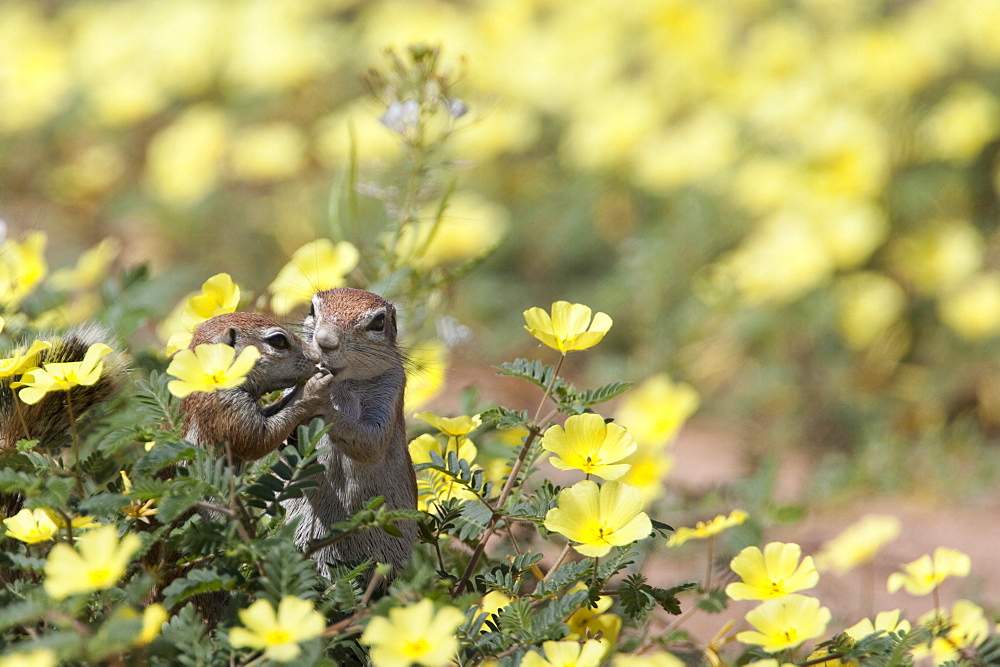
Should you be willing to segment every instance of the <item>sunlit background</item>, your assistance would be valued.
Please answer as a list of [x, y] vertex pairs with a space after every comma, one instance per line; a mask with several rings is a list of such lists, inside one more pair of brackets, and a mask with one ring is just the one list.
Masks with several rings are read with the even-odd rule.
[[[608, 313], [616, 323], [602, 350], [569, 370], [605, 381], [668, 374], [693, 386], [702, 398], [694, 425], [709, 449], [687, 448], [687, 456], [705, 456], [719, 432], [753, 462], [803, 451], [809, 464], [790, 505], [771, 504], [776, 520], [797, 517], [805, 503], [873, 493], [969, 498], [996, 485], [1000, 420], [1000, 250], [996, 226], [1000, 185], [1000, 4], [994, 0], [492, 0], [448, 2], [317, 0], [6, 1], [0, 7], [0, 211], [8, 238], [22, 240], [32, 230], [46, 231], [50, 267], [69, 266], [83, 250], [111, 237], [105, 250], [122, 268], [146, 262], [153, 270], [164, 316], [180, 296], [222, 270], [259, 294], [298, 247], [318, 237], [331, 236], [331, 192], [356, 150], [362, 214], [379, 216], [378, 179], [399, 157], [398, 141], [379, 118], [387, 109], [367, 97], [359, 76], [414, 41], [440, 46], [469, 113], [447, 148], [459, 175], [445, 218], [448, 234], [426, 261], [446, 263], [491, 254], [450, 293], [447, 310], [474, 338], [452, 356], [472, 374], [491, 375], [490, 364], [531, 347], [521, 329], [523, 309], [566, 298]], [[76, 303], [66, 317], [85, 320], [97, 305]], [[674, 472], [678, 487], [697, 472], [689, 463]]]

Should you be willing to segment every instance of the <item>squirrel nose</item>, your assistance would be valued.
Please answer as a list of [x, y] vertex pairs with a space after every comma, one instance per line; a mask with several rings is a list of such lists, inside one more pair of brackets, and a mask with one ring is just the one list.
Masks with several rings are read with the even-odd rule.
[[333, 351], [338, 349], [340, 345], [340, 338], [336, 331], [328, 329], [323, 329], [315, 332], [314, 337], [315, 342], [322, 350]]

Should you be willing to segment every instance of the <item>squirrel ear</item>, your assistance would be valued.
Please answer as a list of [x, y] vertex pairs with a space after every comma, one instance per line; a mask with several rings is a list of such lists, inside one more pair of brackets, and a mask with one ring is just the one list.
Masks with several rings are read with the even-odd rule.
[[232, 347], [236, 348], [237, 337], [238, 333], [235, 327], [227, 327], [218, 341]]

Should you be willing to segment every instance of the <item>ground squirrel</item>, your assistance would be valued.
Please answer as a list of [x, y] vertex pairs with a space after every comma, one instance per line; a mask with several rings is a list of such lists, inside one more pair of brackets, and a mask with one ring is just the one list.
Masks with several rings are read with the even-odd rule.
[[[197, 327], [189, 347], [207, 343], [222, 343], [235, 348], [238, 353], [250, 345], [256, 347], [261, 354], [244, 383], [232, 389], [213, 392], [194, 392], [183, 399], [181, 409], [184, 414], [184, 437], [189, 441], [205, 445], [213, 445], [221, 441], [227, 441], [238, 463], [260, 459], [278, 448], [300, 423], [318, 415], [326, 402], [331, 378], [314, 374], [316, 370], [310, 348], [300, 339], [270, 318], [252, 313], [230, 313], [213, 317]], [[267, 393], [296, 386], [273, 405], [262, 407], [258, 401]]]
[[[312, 297], [312, 309], [303, 322], [303, 338], [318, 357], [320, 367], [327, 371], [333, 380], [321, 415], [330, 427], [323, 441], [333, 449], [319, 459], [328, 468], [318, 488], [306, 491], [304, 497], [287, 501], [288, 520], [300, 519], [294, 540], [303, 549], [312, 541], [325, 535], [330, 525], [347, 518], [373, 497], [382, 496], [388, 509], [416, 509], [416, 481], [407, 447], [403, 411], [405, 379], [402, 357], [397, 347], [396, 308], [378, 295], [358, 289], [340, 288], [320, 292]], [[416, 525], [409, 520], [397, 523], [404, 536], [395, 538], [381, 530], [370, 530], [351, 535], [312, 554], [321, 572], [329, 575], [327, 562], [356, 564], [368, 559], [391, 564], [396, 571], [409, 560], [416, 537]]]

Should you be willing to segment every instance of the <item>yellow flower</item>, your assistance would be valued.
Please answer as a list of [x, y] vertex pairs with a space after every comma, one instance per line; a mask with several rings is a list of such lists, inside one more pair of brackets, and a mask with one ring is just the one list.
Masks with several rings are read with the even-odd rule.
[[841, 534], [824, 544], [815, 560], [817, 567], [821, 572], [831, 570], [841, 575], [859, 565], [869, 562], [884, 545], [896, 539], [901, 531], [901, 523], [896, 517], [883, 515], [868, 515], [846, 528]]
[[465, 614], [453, 607], [447, 606], [435, 610], [432, 602], [426, 598], [415, 604], [391, 609], [387, 617], [379, 616], [372, 618], [361, 637], [361, 642], [371, 647], [370, 656], [375, 667], [407, 667], [415, 663], [428, 667], [436, 667], [451, 664], [459, 647], [455, 632], [465, 621]]
[[[439, 220], [437, 206], [428, 207], [421, 211], [419, 220], [404, 226], [393, 246], [403, 263], [425, 268], [468, 261], [485, 255], [494, 249], [503, 239], [508, 223], [509, 214], [503, 207], [472, 193], [456, 192], [449, 197], [446, 207]], [[392, 238], [389, 234], [387, 241], [392, 244]]]
[[[451, 499], [472, 500], [476, 498], [475, 494], [443, 474], [433, 470], [424, 470], [417, 474], [418, 508], [427, 511], [439, 501]], [[435, 451], [446, 460], [449, 451], [454, 451], [459, 458], [471, 463], [476, 457], [478, 453], [477, 449], [470, 439], [463, 437], [449, 437], [447, 443], [443, 445], [439, 439], [429, 434], [422, 434], [409, 443], [408, 448], [413, 464], [431, 463], [430, 451]]]
[[27, 350], [20, 348], [15, 349], [8, 358], [0, 359], [0, 378], [5, 378], [20, 374], [27, 370], [35, 367], [39, 353], [50, 348], [51, 344], [45, 341], [35, 340]]
[[881, 612], [876, 616], [874, 623], [868, 618], [863, 619], [854, 625], [846, 629], [844, 632], [856, 641], [876, 632], [876, 631], [908, 633], [911, 629], [911, 624], [904, 619], [900, 619], [901, 613], [900, 609], [896, 610]]
[[172, 124], [159, 131], [149, 142], [146, 158], [146, 181], [155, 196], [162, 201], [175, 206], [184, 207], [197, 203], [211, 192], [217, 185], [229, 131], [229, 123], [223, 110], [208, 104], [191, 105], [180, 114]]
[[[514, 598], [499, 591], [494, 590], [486, 594], [483, 598], [477, 610], [477, 615], [484, 613], [488, 614], [492, 617], [499, 613], [501, 609], [509, 605], [514, 599]], [[479, 632], [484, 632], [488, 631], [485, 619], [479, 628]]]
[[44, 232], [33, 232], [21, 243], [9, 238], [0, 245], [0, 306], [10, 311], [16, 310], [24, 298], [28, 296], [47, 274], [47, 268], [44, 255], [47, 238]]
[[662, 445], [640, 445], [634, 453], [627, 458], [625, 462], [629, 464], [630, 468], [619, 480], [638, 489], [643, 499], [644, 505], [648, 505], [660, 497], [664, 490], [663, 480], [673, 468], [673, 455]]
[[[143, 521], [149, 523], [148, 517], [158, 514], [158, 510], [153, 507], [156, 501], [155, 499], [151, 499], [144, 502], [140, 500], [135, 500], [123, 509], [123, 514]], [[124, 470], [119, 472], [122, 479], [124, 488], [123, 495], [128, 495], [131, 493], [132, 485], [131, 481]]]
[[137, 641], [140, 644], [146, 644], [152, 641], [161, 631], [163, 626], [169, 618], [169, 615], [163, 604], [155, 603], [148, 606], [143, 610], [142, 619], [142, 628], [141, 633]]
[[242, 648], [246, 647], [264, 651], [264, 657], [280, 662], [294, 660], [301, 652], [300, 643], [320, 636], [326, 627], [325, 618], [314, 608], [313, 603], [294, 596], [286, 595], [280, 600], [277, 611], [269, 601], [260, 598], [247, 608], [239, 611], [239, 617], [244, 627], [235, 627], [230, 630], [229, 641], [234, 647]]
[[661, 373], [650, 377], [630, 389], [625, 395], [617, 411], [616, 422], [626, 427], [638, 443], [650, 445], [663, 443], [672, 439], [683, 424], [698, 408], [700, 399], [696, 390], [688, 384], [680, 382], [675, 383], [665, 374]]
[[672, 654], [664, 651], [659, 651], [654, 653], [648, 653], [640, 655], [636, 654], [616, 654], [612, 660], [612, 667], [685, 667], [685, 662]]
[[562, 534], [571, 541], [579, 543], [573, 547], [584, 556], [598, 557], [606, 555], [614, 546], [623, 546], [647, 537], [652, 531], [651, 521], [642, 510], [642, 499], [637, 490], [619, 482], [608, 482], [599, 487], [594, 481], [585, 480], [561, 491], [558, 497], [558, 506], [547, 511], [544, 525], [548, 530]]
[[571, 304], [565, 301], [557, 301], [552, 304], [551, 314], [536, 306], [523, 312], [527, 324], [525, 329], [544, 344], [565, 354], [570, 351], [587, 349], [597, 344], [610, 329], [613, 323], [611, 317], [599, 311], [591, 320], [592, 310], [583, 304]]
[[54, 289], [62, 291], [77, 291], [90, 288], [99, 284], [107, 275], [110, 267], [119, 253], [121, 244], [117, 239], [109, 238], [81, 254], [74, 268], [67, 268], [58, 270], [51, 275], [47, 282]]
[[237, 357], [235, 348], [222, 344], [200, 344], [193, 349], [181, 349], [173, 358], [166, 372], [179, 379], [168, 382], [168, 390], [180, 399], [195, 391], [209, 392], [236, 387], [242, 384], [260, 356], [260, 352], [253, 346], [247, 346]]
[[807, 556], [800, 563], [801, 549], [798, 544], [773, 542], [766, 545], [763, 552], [755, 546], [745, 548], [731, 561], [730, 568], [741, 577], [742, 581], [729, 584], [724, 591], [732, 600], [760, 600], [783, 597], [794, 592], [814, 587], [818, 582], [819, 576], [811, 557]]
[[967, 600], [957, 600], [953, 606], [951, 612], [940, 613], [936, 610], [927, 613], [918, 620], [920, 626], [929, 626], [935, 629], [946, 630], [943, 635], [934, 637], [929, 646], [925, 644], [912, 648], [912, 655], [915, 660], [920, 661], [927, 657], [931, 657], [935, 665], [960, 662], [963, 656], [962, 649], [982, 644], [990, 634], [990, 624], [985, 617], [982, 608]]
[[[614, 604], [610, 596], [599, 596], [595, 605], [582, 608], [574, 612], [566, 621], [571, 631], [565, 638], [570, 640], [591, 639], [598, 639], [604, 641], [609, 651], [616, 644], [622, 625], [622, 618], [606, 611]], [[581, 582], [574, 586], [569, 592], [583, 590], [587, 587]]]
[[451, 437], [459, 437], [465, 435], [479, 427], [483, 423], [479, 415], [467, 416], [461, 416], [450, 418], [441, 417], [426, 411], [414, 415], [415, 418], [420, 419], [437, 429], [442, 433]]
[[244, 179], [266, 181], [272, 181], [290, 178], [300, 172], [306, 161], [307, 143], [300, 129], [294, 124], [287, 122], [274, 122], [254, 126], [243, 129], [233, 138], [230, 159], [234, 175]]
[[959, 161], [967, 161], [976, 156], [984, 146], [995, 138], [1000, 130], [1000, 101], [995, 94], [985, 87], [974, 83], [962, 82], [954, 85], [944, 98], [930, 113], [918, 129], [928, 157]]
[[707, 523], [699, 521], [694, 528], [682, 527], [677, 529], [668, 541], [667, 546], [678, 546], [691, 539], [704, 539], [715, 535], [731, 527], [742, 524], [749, 516], [744, 510], [733, 510], [729, 516], [719, 515]]
[[232, 280], [228, 273], [219, 273], [211, 277], [203, 283], [200, 291], [187, 298], [178, 313], [176, 325], [171, 325], [166, 351], [169, 356], [186, 347], [191, 343], [194, 330], [205, 321], [218, 315], [234, 312], [238, 306], [241, 294], [240, 289]]
[[852, 349], [866, 349], [887, 329], [901, 317], [906, 305], [906, 294], [902, 287], [888, 276], [873, 272], [858, 272], [840, 279], [836, 285], [838, 308], [838, 326], [841, 336]]
[[973, 340], [994, 336], [1000, 332], [1000, 272], [987, 272], [972, 277], [952, 291], [941, 297], [938, 306], [939, 314], [942, 322], [956, 333], [966, 339]]
[[539, 653], [532, 651], [525, 654], [521, 662], [522, 667], [599, 667], [602, 663], [608, 646], [606, 642], [595, 640], [588, 640], [582, 644], [575, 641], [547, 641], [543, 643], [544, 659]]
[[113, 587], [124, 574], [131, 557], [141, 546], [141, 539], [133, 534], [126, 534], [119, 542], [116, 526], [106, 525], [87, 532], [76, 539], [76, 549], [64, 543], [56, 544], [50, 552], [45, 565], [45, 577], [43, 585], [47, 593], [55, 599], [62, 599], [74, 594], [94, 591]]
[[35, 650], [24, 652], [13, 652], [0, 657], [0, 667], [57, 667], [59, 661], [57, 656], [51, 649], [35, 649]]
[[772, 653], [798, 646], [805, 640], [821, 636], [825, 632], [831, 617], [829, 609], [820, 606], [819, 600], [806, 596], [794, 594], [785, 597], [767, 600], [746, 614], [746, 619], [757, 630], [740, 632], [735, 638], [742, 643], [759, 645], [766, 651]]
[[893, 593], [897, 591], [902, 587], [909, 593], [916, 596], [925, 595], [931, 592], [945, 579], [950, 576], [964, 577], [969, 574], [971, 567], [970, 558], [965, 554], [957, 550], [938, 546], [933, 555], [925, 554], [916, 560], [902, 566], [903, 571], [894, 573], [889, 576], [887, 583], [888, 592]]
[[290, 260], [278, 273], [268, 290], [272, 295], [271, 308], [277, 315], [285, 315], [300, 304], [308, 303], [312, 295], [319, 291], [335, 288], [344, 285], [346, 276], [357, 266], [360, 256], [356, 247], [349, 242], [343, 241], [335, 244], [328, 239], [322, 238], [306, 244], [294, 252]]
[[592, 413], [570, 416], [565, 423], [565, 428], [555, 424], [546, 430], [541, 442], [542, 448], [557, 455], [548, 459], [551, 464], [560, 470], [577, 470], [609, 480], [616, 480], [628, 471], [630, 465], [617, 463], [634, 452], [637, 446], [631, 435], [622, 427], [613, 423], [606, 423], [602, 416]]
[[[74, 516], [70, 518], [70, 527], [75, 535], [77, 531], [87, 530], [103, 525], [94, 520], [94, 517], [90, 515]], [[52, 510], [46, 510], [51, 520], [61, 529], [65, 530], [67, 527], [65, 520], [62, 515]]]
[[66, 391], [75, 386], [90, 386], [97, 382], [103, 370], [103, 357], [112, 352], [110, 347], [102, 343], [95, 343], [89, 347], [81, 362], [64, 362], [44, 364], [42, 368], [25, 373], [20, 380], [11, 384], [12, 388], [22, 387], [17, 394], [22, 402], [29, 404], [34, 404], [41, 400], [45, 394], [54, 391]]
[[426, 404], [438, 394], [444, 385], [444, 378], [447, 367], [447, 348], [441, 341], [431, 340], [406, 347], [410, 363], [405, 364], [406, 380], [404, 399], [404, 411], [410, 413]]
[[983, 263], [983, 239], [978, 230], [966, 220], [952, 220], [945, 222], [938, 222], [913, 235], [904, 237], [896, 241], [890, 251], [890, 258], [896, 270], [911, 281], [917, 290], [926, 294], [943, 294], [954, 288], [977, 271]]
[[23, 509], [12, 517], [3, 520], [7, 535], [28, 544], [33, 544], [50, 540], [58, 531], [59, 527], [46, 510], [42, 509], [31, 510]]

